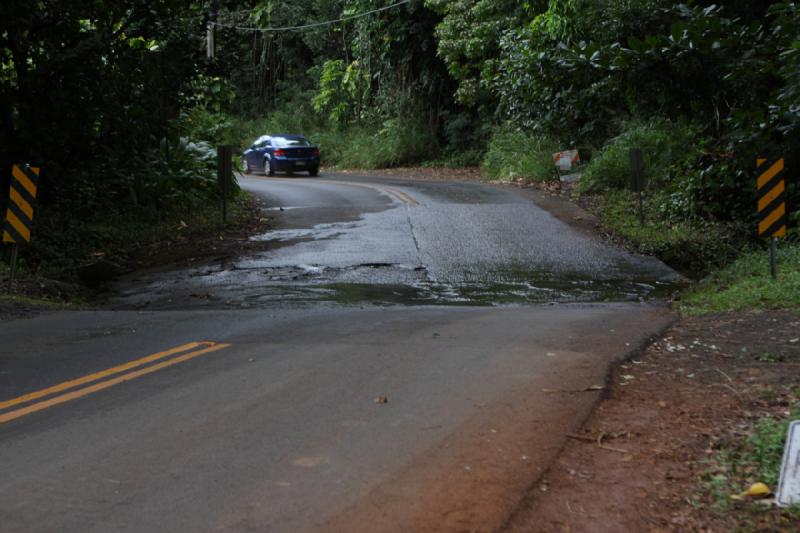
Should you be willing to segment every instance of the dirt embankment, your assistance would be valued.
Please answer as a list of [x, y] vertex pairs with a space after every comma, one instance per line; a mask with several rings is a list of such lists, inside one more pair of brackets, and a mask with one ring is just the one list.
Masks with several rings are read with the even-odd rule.
[[[717, 467], [714, 460], [720, 450], [730, 447], [748, 436], [761, 417], [788, 418], [790, 405], [798, 400], [800, 386], [800, 314], [787, 312], [765, 312], [757, 313], [731, 313], [700, 318], [683, 318], [640, 356], [614, 369], [611, 388], [581, 432], [575, 434], [539, 485], [532, 488], [526, 505], [509, 521], [508, 532], [591, 532], [724, 531], [745, 530], [800, 531], [800, 520], [765, 506], [742, 503], [724, 511], [715, 511], [719, 501], [705, 482]], [[732, 481], [727, 492], [734, 495], [747, 488]]]

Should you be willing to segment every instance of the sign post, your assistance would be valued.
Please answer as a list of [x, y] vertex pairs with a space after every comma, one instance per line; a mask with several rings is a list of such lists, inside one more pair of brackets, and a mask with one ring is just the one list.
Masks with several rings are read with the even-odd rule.
[[777, 278], [777, 238], [786, 236], [786, 205], [785, 200], [786, 196], [784, 174], [784, 158], [774, 159], [758, 158], [756, 162], [759, 173], [757, 180], [758, 198], [758, 228], [759, 236], [770, 238], [770, 271], [773, 278]]
[[800, 504], [800, 421], [795, 420], [791, 422], [789, 427], [783, 455], [775, 501], [779, 507], [785, 507]]
[[11, 244], [11, 260], [8, 287], [8, 292], [11, 292], [15, 277], [18, 258], [19, 244], [23, 242], [28, 243], [31, 238], [31, 230], [40, 169], [27, 165], [13, 165], [8, 207], [2, 231], [2, 242]]
[[630, 150], [630, 156], [632, 176], [631, 189], [637, 192], [638, 196], [638, 208], [640, 225], [644, 227], [643, 194], [643, 190], [645, 186], [645, 164], [642, 149], [635, 148]]
[[223, 224], [227, 224], [227, 202], [230, 190], [232, 175], [232, 146], [228, 145], [218, 146], [218, 181], [220, 188], [222, 199], [222, 218]]

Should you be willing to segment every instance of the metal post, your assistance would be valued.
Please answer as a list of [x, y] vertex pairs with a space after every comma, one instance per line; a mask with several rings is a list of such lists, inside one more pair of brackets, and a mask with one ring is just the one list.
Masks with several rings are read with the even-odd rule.
[[12, 293], [13, 283], [15, 278], [18, 256], [18, 243], [11, 243], [11, 256], [10, 271], [8, 283], [8, 293]]
[[777, 266], [776, 262], [777, 248], [777, 238], [773, 237], [771, 240], [770, 266], [771, 275], [773, 279], [777, 279]]
[[213, 60], [215, 56], [215, 47], [214, 36], [215, 27], [213, 22], [209, 22], [207, 26], [206, 42], [207, 60]]

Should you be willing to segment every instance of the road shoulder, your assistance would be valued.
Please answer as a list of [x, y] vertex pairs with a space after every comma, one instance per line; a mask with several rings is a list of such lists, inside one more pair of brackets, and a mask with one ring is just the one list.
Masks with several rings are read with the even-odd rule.
[[[652, 306], [631, 307], [625, 303], [586, 308], [592, 317], [603, 313], [602, 326], [598, 328], [586, 321], [582, 328], [570, 323], [581, 313], [580, 307], [557, 307], [550, 311], [566, 324], [555, 327], [553, 333], [573, 330], [573, 334], [548, 338], [552, 351], [546, 355], [553, 366], [547, 373], [519, 375], [518, 386], [490, 403], [478, 405], [476, 413], [455, 432], [343, 512], [321, 525], [322, 531], [356, 531], [371, 523], [374, 531], [495, 531], [500, 529], [519, 506], [524, 504], [525, 496], [559, 455], [571, 433], [578, 431], [601, 397], [611, 369], [616, 361], [628, 360], [661, 333], [675, 318], [666, 309]], [[541, 347], [520, 347], [522, 357]]]
[[[797, 340], [800, 317], [796, 312], [727, 313], [680, 320], [639, 356], [613, 370], [610, 390], [580, 431], [575, 433], [544, 477], [528, 492], [526, 504], [509, 520], [508, 532], [573, 531], [614, 532], [625, 531], [728, 531], [741, 529], [796, 530], [800, 520], [778, 510], [753, 502], [729, 500], [757, 480], [758, 465], [743, 465], [737, 473], [719, 459], [753, 436], [761, 419], [787, 420], [800, 392], [800, 345]], [[722, 486], [714, 486], [722, 478]]]

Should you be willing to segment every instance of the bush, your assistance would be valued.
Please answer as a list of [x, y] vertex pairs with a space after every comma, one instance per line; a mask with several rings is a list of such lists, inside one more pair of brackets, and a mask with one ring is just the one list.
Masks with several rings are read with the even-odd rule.
[[630, 152], [631, 148], [639, 148], [643, 150], [647, 178], [651, 186], [655, 186], [669, 184], [676, 168], [680, 168], [696, 157], [697, 151], [694, 145], [696, 133], [689, 125], [659, 119], [651, 121], [628, 124], [620, 135], [612, 139], [593, 157], [583, 174], [581, 182], [581, 191], [586, 192], [628, 188], [631, 180]]
[[179, 118], [177, 126], [180, 133], [189, 138], [207, 142], [213, 145], [228, 144], [238, 145], [243, 123], [223, 113], [210, 111], [200, 107], [196, 107], [183, 112]]
[[437, 140], [434, 135], [423, 121], [417, 118], [398, 117], [384, 121], [380, 127], [364, 127], [338, 132], [321, 132], [316, 137], [325, 164], [345, 167], [369, 169], [390, 167], [421, 162], [433, 156], [438, 150]]
[[714, 272], [701, 283], [691, 288], [682, 298], [680, 309], [687, 314], [701, 314], [748, 309], [800, 309], [800, 244], [783, 241], [778, 244], [777, 257], [778, 278], [773, 280], [770, 275], [769, 252], [765, 249], [756, 249], [746, 252], [725, 268]]
[[482, 171], [491, 179], [512, 179], [521, 178], [528, 181], [543, 181], [551, 179], [556, 176], [552, 155], [558, 151], [558, 144], [550, 138], [545, 136], [532, 136], [517, 130], [500, 129], [494, 133], [489, 144], [488, 150], [482, 162]]
[[641, 226], [638, 217], [637, 203], [634, 194], [626, 191], [610, 191], [600, 198], [598, 212], [604, 223], [639, 253], [655, 256], [673, 268], [690, 277], [701, 277], [710, 271], [725, 265], [733, 259], [746, 241], [747, 234], [740, 225], [726, 224], [698, 219], [682, 219], [665, 216], [662, 209], [666, 194], [649, 195], [645, 200], [645, 225]]

